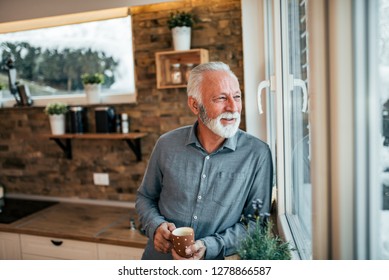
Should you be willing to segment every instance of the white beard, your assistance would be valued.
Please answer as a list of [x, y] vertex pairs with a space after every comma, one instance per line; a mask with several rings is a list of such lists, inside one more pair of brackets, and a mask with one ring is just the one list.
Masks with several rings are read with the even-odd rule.
[[[240, 115], [238, 112], [230, 113], [226, 112], [219, 115], [217, 118], [213, 119], [209, 118], [204, 106], [200, 105], [200, 114], [199, 116], [202, 122], [214, 133], [218, 135], [223, 138], [229, 138], [234, 136], [238, 130], [239, 129], [240, 121]], [[234, 124], [227, 125], [225, 126], [221, 124], [221, 118], [225, 118], [229, 119], [234, 118], [235, 120]]]

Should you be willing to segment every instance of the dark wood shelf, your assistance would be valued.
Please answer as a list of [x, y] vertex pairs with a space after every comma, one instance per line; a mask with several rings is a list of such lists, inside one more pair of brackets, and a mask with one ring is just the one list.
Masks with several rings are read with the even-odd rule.
[[140, 161], [142, 160], [141, 147], [141, 138], [145, 137], [148, 133], [134, 132], [128, 133], [94, 133], [72, 134], [66, 134], [56, 135], [50, 134], [46, 136], [51, 140], [55, 141], [57, 144], [63, 151], [68, 159], [72, 159], [72, 148], [71, 141], [74, 139], [97, 140], [121, 140], [125, 141], [136, 156], [137, 160]]

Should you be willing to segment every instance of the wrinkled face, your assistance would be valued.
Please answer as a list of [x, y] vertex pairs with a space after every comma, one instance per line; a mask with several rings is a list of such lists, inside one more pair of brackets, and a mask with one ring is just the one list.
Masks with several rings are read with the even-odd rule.
[[202, 96], [203, 104], [199, 104], [199, 118], [212, 132], [224, 138], [232, 137], [238, 130], [240, 122], [240, 114], [242, 109], [241, 94], [238, 82], [236, 78], [231, 76], [228, 73], [221, 71], [211, 72], [204, 74], [202, 85]]

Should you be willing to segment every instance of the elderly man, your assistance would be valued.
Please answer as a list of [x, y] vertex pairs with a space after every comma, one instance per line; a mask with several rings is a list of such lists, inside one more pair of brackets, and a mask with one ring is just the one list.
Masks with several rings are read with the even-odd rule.
[[188, 106], [197, 117], [195, 125], [178, 128], [161, 136], [154, 147], [147, 169], [137, 195], [136, 208], [149, 240], [142, 259], [183, 259], [172, 249], [171, 232], [177, 227], [192, 227], [195, 232], [196, 243], [186, 249], [186, 253], [192, 255], [191, 259], [220, 259], [236, 253], [239, 242], [246, 234], [247, 228], [240, 222], [241, 214], [247, 216], [253, 212], [251, 205], [253, 200], [259, 199], [263, 201], [262, 213], [270, 211], [272, 180], [272, 159], [268, 145], [258, 139], [239, 129], [242, 106], [241, 94], [238, 79], [226, 64], [219, 62], [209, 62], [197, 66], [191, 72], [187, 87], [188, 97]]

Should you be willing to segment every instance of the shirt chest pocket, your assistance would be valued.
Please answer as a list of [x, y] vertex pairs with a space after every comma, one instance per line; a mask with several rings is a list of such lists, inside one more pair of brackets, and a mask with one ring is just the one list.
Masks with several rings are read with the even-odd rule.
[[227, 207], [236, 202], [240, 202], [245, 192], [245, 182], [246, 174], [241, 173], [218, 172], [216, 178], [212, 185], [212, 201], [222, 206]]

